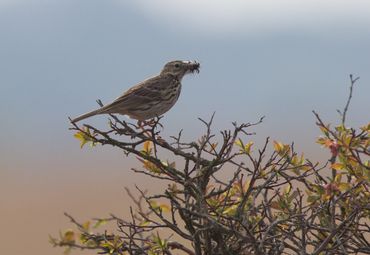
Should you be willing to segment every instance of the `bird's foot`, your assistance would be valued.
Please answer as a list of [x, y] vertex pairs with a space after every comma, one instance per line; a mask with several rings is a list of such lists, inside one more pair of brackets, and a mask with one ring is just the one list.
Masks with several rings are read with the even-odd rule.
[[152, 136], [151, 135], [150, 129], [147, 129], [147, 127], [153, 128], [155, 124], [155, 122], [153, 125], [153, 119], [148, 121], [144, 120], [145, 121], [138, 120], [137, 125], [137, 129], [139, 129], [143, 132], [142, 133], [148, 137]]
[[147, 120], [138, 120], [137, 124], [138, 128], [142, 129], [146, 127], [148, 127], [152, 128], [156, 126], [157, 124], [158, 126], [158, 122], [159, 118], [158, 120], [154, 118], [153, 119]]

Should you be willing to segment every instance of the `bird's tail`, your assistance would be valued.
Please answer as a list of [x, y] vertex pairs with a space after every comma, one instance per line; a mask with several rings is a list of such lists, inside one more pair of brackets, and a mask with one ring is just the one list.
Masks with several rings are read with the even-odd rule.
[[98, 109], [93, 111], [92, 111], [79, 116], [71, 120], [72, 123], [74, 123], [82, 120], [95, 115], [100, 114], [102, 113], [102, 109]]

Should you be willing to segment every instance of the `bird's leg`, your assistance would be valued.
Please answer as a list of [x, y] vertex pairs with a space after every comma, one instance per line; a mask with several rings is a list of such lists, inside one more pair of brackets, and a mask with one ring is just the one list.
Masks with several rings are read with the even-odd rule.
[[145, 120], [141, 121], [143, 120], [138, 120], [137, 124], [139, 128], [144, 128], [142, 127], [148, 126], [152, 128], [157, 124], [158, 124], [158, 121], [154, 118], [147, 121]]
[[151, 122], [148, 122], [144, 120], [145, 121], [140, 120], [139, 119], [137, 123], [138, 129], [139, 129], [143, 132], [142, 133], [148, 137], [151, 137], [151, 135], [150, 131], [145, 129], [146, 126], [148, 126], [152, 127]]
[[[163, 128], [163, 127], [159, 122], [159, 121], [161, 118], [162, 117], [157, 117], [149, 120], [138, 120], [137, 125], [139, 127], [137, 128], [142, 130], [142, 134], [143, 132], [146, 136], [154, 138], [154, 137], [151, 136], [154, 136], [154, 128], [158, 125]], [[149, 127], [151, 129], [145, 129], [145, 127]]]
[[152, 135], [154, 140], [158, 143], [163, 143], [161, 144], [167, 143], [159, 134], [159, 132], [155, 134], [153, 129], [159, 126], [159, 127], [163, 128], [163, 125], [159, 122], [162, 117], [163, 116], [157, 116], [149, 121], [148, 125], [152, 128]]
[[152, 129], [157, 123], [157, 121], [153, 118], [154, 119], [150, 119], [150, 120], [146, 122], [146, 125], [150, 126]]
[[138, 129], [139, 128], [143, 127], [143, 121], [139, 120], [137, 122]]

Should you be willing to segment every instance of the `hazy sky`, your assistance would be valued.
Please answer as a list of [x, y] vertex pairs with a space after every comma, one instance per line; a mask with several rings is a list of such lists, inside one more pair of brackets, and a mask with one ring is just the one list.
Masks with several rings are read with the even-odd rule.
[[[104, 216], [113, 211], [125, 212], [123, 186], [144, 182], [127, 170], [136, 163], [133, 159], [124, 158], [118, 150], [102, 147], [80, 149], [69, 128], [67, 116], [75, 116], [96, 108], [96, 98], [108, 103], [132, 85], [158, 72], [166, 61], [175, 59], [196, 60], [201, 63], [201, 73], [184, 78], [182, 94], [176, 106], [166, 115], [164, 137], [168, 137], [183, 128], [187, 138], [194, 138], [201, 133], [197, 117], [207, 118], [216, 110], [215, 130], [230, 127], [230, 121], [254, 121], [266, 114], [266, 121], [256, 130], [258, 134], [255, 140], [260, 140], [268, 135], [285, 142], [296, 141], [297, 147], [320, 160], [320, 146], [314, 146], [314, 139], [318, 134], [311, 110], [318, 110], [327, 121], [336, 122], [336, 109], [343, 108], [348, 92], [350, 73], [361, 76], [355, 90], [348, 120], [350, 125], [356, 126], [364, 124], [370, 120], [370, 1], [318, 0], [287, 1], [271, 0], [246, 1], [242, 0], [191, 0], [183, 1], [165, 0], [135, 1], [113, 0], [0, 0], [0, 193], [0, 220], [1, 228], [0, 241], [14, 246], [1, 245], [3, 254], [62, 254], [61, 250], [51, 249], [47, 243], [47, 234], [57, 234], [59, 227], [69, 226], [61, 213], [67, 210], [83, 219], [96, 216]], [[104, 125], [107, 117], [101, 116], [88, 120], [90, 124]], [[96, 207], [96, 201], [106, 197], [110, 198], [107, 208]], [[24, 233], [23, 238], [33, 237], [23, 245], [16, 245], [20, 233]]]

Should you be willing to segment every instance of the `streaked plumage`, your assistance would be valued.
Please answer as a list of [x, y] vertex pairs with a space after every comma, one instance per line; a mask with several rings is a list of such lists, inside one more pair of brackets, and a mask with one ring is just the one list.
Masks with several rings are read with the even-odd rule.
[[144, 81], [134, 86], [128, 90], [121, 96], [111, 103], [101, 108], [82, 115], [72, 120], [73, 123], [98, 114], [120, 114], [130, 116], [128, 117], [142, 121], [159, 116], [171, 109], [176, 102], [181, 92], [181, 79], [188, 73], [199, 72], [200, 63], [187, 61], [177, 61], [179, 60], [169, 62], [165, 65], [160, 74]]

